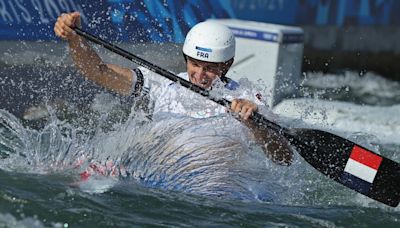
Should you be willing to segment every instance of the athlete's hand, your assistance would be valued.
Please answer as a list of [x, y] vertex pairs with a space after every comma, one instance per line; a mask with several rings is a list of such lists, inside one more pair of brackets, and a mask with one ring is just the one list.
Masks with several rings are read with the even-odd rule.
[[234, 99], [231, 104], [231, 110], [235, 113], [239, 114], [239, 115], [242, 119], [246, 120], [250, 117], [252, 113], [257, 111], [258, 109], [257, 105], [254, 103], [248, 100], [244, 99]]
[[58, 17], [54, 27], [55, 34], [59, 37], [66, 40], [71, 40], [77, 37], [79, 37], [78, 36], [72, 28], [79, 27], [81, 26], [80, 12], [73, 12], [71, 13], [64, 13], [62, 14]]

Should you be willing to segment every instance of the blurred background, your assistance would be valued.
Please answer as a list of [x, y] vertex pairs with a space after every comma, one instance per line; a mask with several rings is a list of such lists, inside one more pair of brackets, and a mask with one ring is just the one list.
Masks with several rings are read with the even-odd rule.
[[365, 71], [372, 71], [395, 78], [399, 77], [397, 62], [400, 50], [398, 25], [400, 25], [400, 2], [391, 0], [251, 0], [247, 1], [233, 0], [202, 1], [194, 0], [175, 1], [171, 0], [140, 1], [124, 0], [104, 0], [93, 2], [81, 0], [52, 1], [48, 0], [27, 1], [12, 0], [1, 3], [0, 32], [1, 41], [9, 40], [46, 41], [57, 40], [53, 33], [53, 25], [58, 15], [63, 12], [78, 11], [82, 13], [84, 23], [87, 27], [111, 40], [128, 42], [167, 42], [182, 43], [186, 34], [190, 27], [199, 22], [211, 18], [231, 18], [288, 25], [300, 26], [304, 29], [305, 37], [304, 70], [313, 70], [334, 71], [343, 68]]

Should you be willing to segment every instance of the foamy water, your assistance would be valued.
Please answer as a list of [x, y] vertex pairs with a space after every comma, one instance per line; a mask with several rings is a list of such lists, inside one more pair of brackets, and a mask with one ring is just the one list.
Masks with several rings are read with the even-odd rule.
[[[343, 75], [333, 75], [311, 74], [303, 81], [304, 85], [308, 87], [307, 92], [308, 98], [289, 99], [282, 102], [274, 108], [274, 112], [283, 117], [293, 120], [292, 126], [308, 127], [320, 129], [332, 132], [346, 138], [384, 154], [386, 150], [390, 150], [389, 155], [394, 161], [399, 161], [400, 155], [389, 148], [399, 146], [400, 128], [400, 117], [398, 114], [400, 110], [400, 105], [398, 104], [400, 84], [397, 82], [393, 82], [378, 76], [371, 73], [361, 76], [355, 73], [347, 72]], [[336, 90], [336, 96], [337, 100], [325, 97], [332, 93], [332, 89]], [[318, 92], [312, 95], [308, 94], [308, 91], [318, 89]]]

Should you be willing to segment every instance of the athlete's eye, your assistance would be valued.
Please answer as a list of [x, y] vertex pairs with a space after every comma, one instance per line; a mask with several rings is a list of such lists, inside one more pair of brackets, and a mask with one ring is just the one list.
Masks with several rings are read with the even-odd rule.
[[221, 73], [221, 71], [219, 67], [215, 66], [208, 66], [207, 69], [207, 71], [217, 74]]

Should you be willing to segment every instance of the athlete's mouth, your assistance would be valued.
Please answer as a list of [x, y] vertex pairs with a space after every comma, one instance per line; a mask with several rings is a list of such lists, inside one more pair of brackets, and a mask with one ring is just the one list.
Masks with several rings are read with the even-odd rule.
[[193, 75], [191, 75], [191, 79], [192, 79], [191, 81], [197, 85], [203, 88], [205, 88], [210, 84], [211, 80], [208, 78], [204, 78], [197, 80], [196, 81], [196, 77], [193, 73]]
[[200, 84], [205, 85], [209, 84], [210, 80], [206, 79], [202, 79], [200, 82]]

